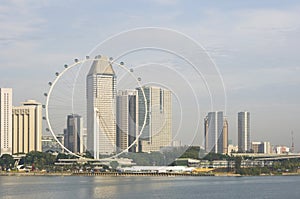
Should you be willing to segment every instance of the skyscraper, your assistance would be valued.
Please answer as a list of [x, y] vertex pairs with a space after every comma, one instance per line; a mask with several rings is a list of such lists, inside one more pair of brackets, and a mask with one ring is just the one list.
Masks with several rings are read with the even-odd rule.
[[238, 146], [239, 152], [244, 152], [249, 151], [251, 146], [250, 139], [250, 112], [244, 111], [246, 112], [239, 112], [238, 115]]
[[[126, 90], [124, 91], [118, 91], [117, 100], [117, 141], [118, 151], [122, 151], [125, 150], [128, 152], [138, 152], [138, 141], [135, 142], [139, 132], [138, 125], [138, 99], [137, 90]], [[128, 149], [132, 144], [133, 146]]]
[[110, 62], [107, 57], [96, 56], [96, 59], [100, 59], [94, 61], [91, 67], [87, 76], [87, 146], [87, 150], [94, 154], [94, 158], [98, 159], [100, 154], [109, 155], [116, 152], [116, 120], [115, 116], [116, 102], [116, 77], [114, 71]]
[[12, 89], [10, 88], [0, 88], [0, 156], [3, 154], [12, 154]]
[[13, 107], [12, 114], [12, 141], [13, 139], [12, 146], [12, 154], [21, 153], [27, 153], [31, 151], [42, 151], [42, 105], [34, 100], [29, 100], [22, 103], [22, 106], [17, 107]]
[[228, 124], [227, 119], [223, 117], [223, 112], [219, 111], [217, 112], [209, 112], [205, 119], [204, 120], [204, 132], [205, 148], [206, 152], [223, 153], [228, 153]]
[[223, 142], [222, 149], [223, 147], [222, 152], [224, 154], [228, 154], [228, 122], [226, 117], [224, 117], [223, 130]]
[[74, 153], [81, 153], [85, 152], [84, 148], [83, 129], [83, 122], [82, 117], [76, 114], [71, 114], [67, 116], [67, 127], [64, 132], [64, 146], [68, 149]]
[[141, 88], [137, 88], [138, 92], [138, 99], [139, 103], [138, 105], [139, 109], [138, 113], [139, 117], [139, 133], [143, 125], [146, 113], [146, 125], [140, 137], [139, 146], [139, 150], [142, 152], [160, 151], [161, 148], [173, 145], [172, 144], [172, 103], [171, 92], [172, 91], [158, 87], [151, 86], [147, 87], [143, 87], [147, 103], [148, 110], [146, 112], [144, 98]]

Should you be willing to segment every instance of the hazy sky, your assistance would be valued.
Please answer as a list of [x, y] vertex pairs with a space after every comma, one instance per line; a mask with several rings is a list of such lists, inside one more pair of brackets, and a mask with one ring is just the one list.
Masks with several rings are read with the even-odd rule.
[[[63, 1], [53, 0], [49, 1], [37, 0], [0, 0], [0, 87], [12, 87], [14, 94], [13, 102], [16, 106], [22, 101], [31, 98], [44, 102], [43, 93], [48, 90], [47, 81], [53, 80], [55, 71], [61, 71], [64, 63], [71, 63], [74, 58], [82, 58], [101, 41], [118, 32], [134, 28], [151, 26], [175, 29], [190, 36], [203, 45], [211, 55], [218, 67], [224, 80], [228, 102], [227, 107], [227, 114], [229, 122], [229, 136], [236, 144], [237, 136], [237, 112], [243, 110], [251, 111], [251, 122], [252, 140], [256, 141], [265, 140], [275, 144], [291, 145], [291, 131], [294, 131], [296, 149], [300, 151], [300, 55], [300, 1], [267, 0], [231, 1], [193, 1], [159, 0], [148, 1], [144, 0], [128, 1]], [[208, 110], [205, 107], [201, 107], [204, 116]]]

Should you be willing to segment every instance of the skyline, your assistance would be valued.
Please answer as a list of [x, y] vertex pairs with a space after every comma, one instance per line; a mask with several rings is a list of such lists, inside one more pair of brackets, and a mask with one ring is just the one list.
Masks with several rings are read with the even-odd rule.
[[[237, 145], [237, 112], [246, 110], [251, 113], [251, 136], [253, 141], [269, 141], [274, 145], [278, 144], [291, 145], [291, 131], [294, 132], [296, 151], [299, 151], [300, 128], [298, 122], [300, 111], [298, 90], [300, 85], [299, 75], [300, 71], [298, 51], [300, 47], [298, 36], [300, 24], [297, 20], [299, 17], [300, 3], [293, 1], [282, 2], [278, 1], [255, 1], [237, 2], [231, 1], [216, 5], [207, 2], [173, 1], [162, 0], [149, 2], [141, 1], [118, 2], [118, 7], [113, 6], [116, 2], [93, 1], [87, 4], [80, 2], [73, 3], [54, 1], [50, 2], [18, 1], [5, 1], [0, 5], [1, 15], [0, 29], [3, 34], [0, 39], [0, 87], [12, 87], [14, 92], [13, 97], [13, 105], [17, 106], [21, 102], [31, 98], [43, 103], [45, 99], [42, 94], [48, 90], [47, 82], [53, 80], [55, 71], [61, 71], [64, 64], [71, 63], [73, 59], [85, 57], [97, 44], [110, 36], [122, 31], [134, 28], [152, 26], [170, 28], [185, 33], [203, 45], [211, 55], [217, 65], [224, 80], [228, 102], [226, 112], [229, 124], [229, 136]], [[200, 107], [201, 113], [200, 120], [210, 111], [208, 107]], [[105, 22], [105, 29], [101, 23], [97, 25], [97, 20]], [[199, 126], [202, 133], [203, 123]], [[112, 17], [106, 18], [107, 13]]]

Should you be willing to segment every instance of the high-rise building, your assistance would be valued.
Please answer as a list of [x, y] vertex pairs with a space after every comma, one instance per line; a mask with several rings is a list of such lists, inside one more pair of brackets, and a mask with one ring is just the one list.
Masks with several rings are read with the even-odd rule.
[[0, 156], [3, 154], [12, 154], [12, 89], [10, 88], [0, 88]]
[[127, 90], [123, 91], [118, 91], [117, 100], [117, 143], [118, 151], [137, 152], [138, 152], [138, 142], [136, 139], [138, 135], [139, 131], [138, 124], [138, 94], [137, 96], [138, 91], [136, 90]]
[[239, 112], [238, 115], [238, 146], [239, 152], [245, 152], [249, 151], [251, 146], [250, 139], [250, 112], [244, 111], [246, 112]]
[[205, 150], [206, 152], [223, 153], [225, 154], [228, 153], [228, 124], [227, 119], [223, 117], [223, 112], [219, 111], [215, 112], [209, 112], [205, 119], [204, 120], [204, 130]]
[[[151, 86], [143, 87], [145, 95], [148, 110], [145, 109], [145, 100], [142, 92], [142, 88], [137, 88], [138, 92], [138, 97], [139, 105], [138, 103], [139, 127], [139, 132], [140, 132], [145, 120], [146, 121], [145, 126], [140, 137], [139, 144], [139, 151], [143, 152], [160, 151], [161, 148], [167, 147], [172, 145], [172, 104], [171, 91], [163, 88]], [[144, 119], [146, 115], [146, 120]]]
[[31, 151], [42, 151], [42, 105], [34, 100], [29, 100], [22, 103], [22, 106], [17, 107], [13, 107], [12, 114], [12, 141], [13, 139], [12, 146], [12, 154], [21, 153], [27, 153]]
[[226, 117], [224, 117], [223, 124], [223, 138], [222, 142], [223, 140], [222, 147], [222, 153], [227, 154], [228, 154], [228, 122]]
[[84, 147], [84, 140], [83, 135], [84, 137], [83, 126], [83, 122], [82, 117], [76, 114], [71, 114], [67, 116], [67, 127], [64, 131], [64, 146], [68, 149], [74, 153], [83, 153], [85, 152]]
[[87, 150], [93, 154], [95, 159], [98, 159], [100, 155], [109, 155], [116, 152], [116, 109], [116, 76], [109, 59], [106, 57], [96, 56], [97, 61], [96, 59], [93, 63], [91, 67], [87, 76]]

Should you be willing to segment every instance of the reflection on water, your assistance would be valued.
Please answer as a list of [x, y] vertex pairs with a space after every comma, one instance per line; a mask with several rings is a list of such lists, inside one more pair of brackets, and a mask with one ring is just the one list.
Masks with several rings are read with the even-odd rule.
[[112, 198], [119, 197], [121, 198], [126, 195], [127, 197], [137, 195], [143, 195], [143, 192], [147, 192], [147, 190], [154, 190], [158, 191], [172, 185], [171, 181], [167, 178], [159, 178], [137, 177], [103, 177], [105, 178], [91, 177], [90, 180], [90, 184], [95, 186], [91, 186], [91, 191], [89, 192], [94, 195], [88, 195], [92, 198]]
[[62, 177], [58, 176], [54, 177], [46, 176], [25, 176], [21, 177], [13, 176], [0, 176], [0, 198], [10, 199], [41, 198], [45, 199], [50, 198], [140, 198], [144, 199], [149, 198], [208, 198], [212, 199], [227, 198], [298, 198], [300, 194], [300, 177], [295, 176], [283, 177], [276, 176], [258, 177], [165, 177], [84, 177], [76, 176]]

